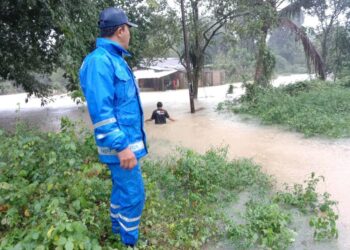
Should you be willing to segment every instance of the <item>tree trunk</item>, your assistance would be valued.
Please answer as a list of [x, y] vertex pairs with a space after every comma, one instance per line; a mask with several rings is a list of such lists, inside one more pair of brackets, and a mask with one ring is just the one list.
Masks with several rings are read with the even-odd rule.
[[324, 32], [323, 39], [321, 45], [321, 55], [324, 63], [325, 69], [325, 78], [327, 77], [328, 67], [327, 59], [328, 55], [328, 41], [327, 43], [328, 36], [328, 32], [326, 32], [325, 34]]
[[182, 23], [184, 40], [185, 54], [186, 69], [187, 73], [187, 78], [189, 86], [188, 85], [189, 90], [190, 108], [191, 113], [195, 113], [193, 86], [192, 78], [190, 61], [188, 41], [188, 35], [186, 21], [185, 8], [184, 4], [184, 0], [181, 0], [181, 7]]
[[201, 35], [202, 35], [199, 30], [199, 17], [198, 0], [193, 0], [191, 1], [193, 17], [194, 40], [194, 45], [192, 49], [192, 54], [193, 76], [193, 84], [194, 98], [197, 99], [198, 97], [198, 91], [200, 74], [203, 63], [203, 55], [201, 49]]
[[193, 70], [193, 82], [194, 94], [194, 98], [197, 99], [198, 97], [198, 89], [199, 85], [200, 73], [200, 68], [196, 67]]
[[267, 43], [266, 41], [267, 37], [268, 29], [269, 28], [265, 27], [262, 30], [262, 34], [260, 38], [259, 44], [259, 48], [256, 60], [256, 65], [254, 81], [255, 84], [263, 86], [267, 86], [268, 85], [268, 81], [267, 77], [265, 74], [266, 70], [267, 72], [265, 60], [265, 56], [267, 48]]

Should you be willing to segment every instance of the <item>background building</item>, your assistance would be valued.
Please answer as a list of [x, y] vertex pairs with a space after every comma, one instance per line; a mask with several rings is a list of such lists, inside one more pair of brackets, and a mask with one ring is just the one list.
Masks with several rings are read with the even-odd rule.
[[[138, 82], [139, 86], [142, 91], [164, 91], [170, 89], [180, 89], [187, 88], [187, 82], [186, 71], [184, 67], [180, 62], [179, 58], [165, 58], [163, 59], [156, 59], [149, 63], [143, 63], [138, 69], [134, 70], [134, 74]], [[220, 70], [214, 69], [209, 65], [204, 67], [200, 81], [198, 86], [213, 86], [223, 84], [225, 83], [225, 70]]]

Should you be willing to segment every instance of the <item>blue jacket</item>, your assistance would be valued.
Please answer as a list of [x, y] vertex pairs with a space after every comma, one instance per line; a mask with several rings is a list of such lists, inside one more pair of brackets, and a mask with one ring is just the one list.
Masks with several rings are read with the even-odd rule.
[[138, 159], [147, 154], [146, 142], [146, 138], [143, 126], [143, 111], [141, 105], [139, 94], [139, 90], [132, 71], [126, 62], [123, 57], [131, 55], [126, 50], [117, 43], [105, 38], [98, 38], [96, 44], [96, 49], [86, 57], [80, 69], [80, 84], [86, 99], [90, 115], [94, 128], [95, 141], [97, 145], [99, 157], [102, 162], [107, 164], [112, 163], [119, 163], [117, 153], [128, 147], [133, 151]]

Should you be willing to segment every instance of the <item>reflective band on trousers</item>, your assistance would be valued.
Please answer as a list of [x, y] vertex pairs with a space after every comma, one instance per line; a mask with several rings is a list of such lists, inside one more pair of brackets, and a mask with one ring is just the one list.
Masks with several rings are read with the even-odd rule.
[[108, 133], [102, 134], [97, 134], [96, 137], [98, 139], [102, 139], [109, 135], [113, 133], [121, 131], [118, 129], [116, 129]]
[[115, 214], [111, 213], [111, 217], [117, 219], [119, 218], [127, 222], [135, 222], [139, 220], [140, 220], [141, 216], [140, 216], [133, 218], [128, 218], [120, 214], [121, 213]]
[[103, 120], [94, 124], [94, 128], [96, 129], [97, 128], [108, 124], [113, 123], [117, 121], [116, 118], [112, 117], [114, 118], [108, 118], [110, 119]]
[[[113, 149], [111, 149], [107, 147], [99, 147], [98, 145], [98, 153], [101, 155], [117, 155], [117, 151]], [[128, 147], [134, 152], [138, 151], [142, 149], [144, 149], [144, 145], [143, 141], [138, 141], [138, 142], [130, 144], [129, 145]]]
[[138, 229], [139, 226], [138, 225], [133, 227], [126, 227], [123, 223], [119, 222], [120, 226], [126, 231], [128, 232], [131, 231]]

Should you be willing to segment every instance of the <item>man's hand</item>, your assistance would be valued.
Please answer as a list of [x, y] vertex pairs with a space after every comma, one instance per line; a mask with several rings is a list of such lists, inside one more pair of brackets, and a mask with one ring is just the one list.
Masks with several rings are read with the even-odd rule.
[[131, 169], [137, 165], [137, 160], [134, 153], [128, 148], [126, 148], [117, 154], [120, 161], [121, 168], [122, 167], [126, 169]]

